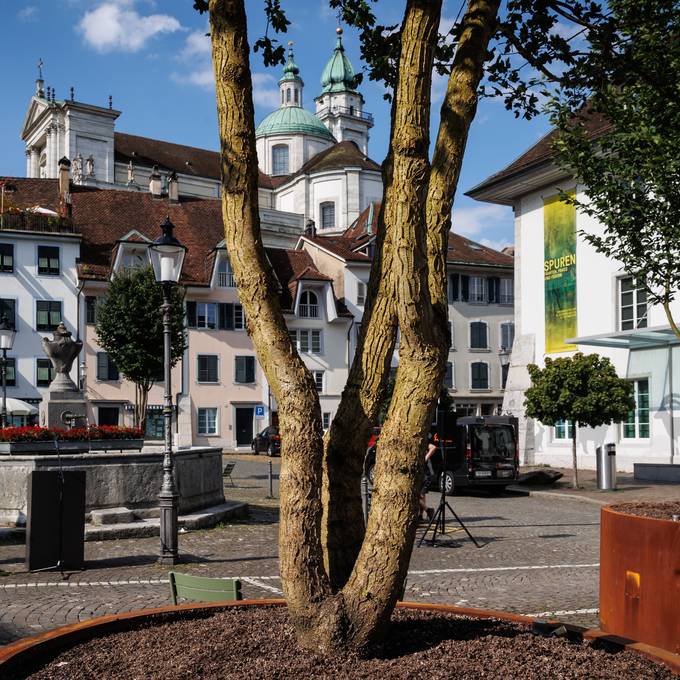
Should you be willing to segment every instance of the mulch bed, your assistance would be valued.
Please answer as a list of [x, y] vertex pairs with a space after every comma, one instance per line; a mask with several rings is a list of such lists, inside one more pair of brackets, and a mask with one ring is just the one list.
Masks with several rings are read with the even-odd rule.
[[673, 515], [680, 515], [680, 501], [665, 501], [661, 502], [636, 502], [616, 504], [611, 506], [613, 510], [624, 513], [639, 516], [650, 518], [671, 520]]
[[161, 623], [92, 640], [64, 652], [41, 669], [24, 669], [23, 674], [5, 677], [5, 680], [28, 677], [43, 680], [121, 679], [138, 680], [293, 678], [379, 678], [385, 680], [400, 678], [476, 678], [567, 679], [664, 679], [673, 677], [668, 669], [629, 651], [617, 651], [598, 642], [573, 642], [564, 637], [548, 637], [533, 634], [525, 627], [496, 620], [477, 620], [430, 612], [401, 610], [394, 613], [392, 630], [386, 643], [367, 656], [345, 655], [329, 658], [298, 650], [285, 608], [256, 607], [221, 611], [169, 623]]

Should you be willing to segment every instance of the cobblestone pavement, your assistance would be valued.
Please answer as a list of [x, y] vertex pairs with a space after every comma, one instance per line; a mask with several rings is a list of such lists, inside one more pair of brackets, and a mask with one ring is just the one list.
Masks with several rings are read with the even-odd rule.
[[[411, 561], [405, 599], [492, 608], [528, 614], [555, 614], [564, 620], [591, 626], [597, 622], [599, 509], [595, 504], [559, 498], [515, 496], [491, 497], [481, 494], [474, 496], [457, 496], [448, 500], [482, 547], [477, 549], [454, 521], [448, 533], [434, 548], [427, 543], [415, 548]], [[24, 568], [24, 545], [0, 544], [0, 644], [44, 630], [100, 615], [168, 604], [167, 569], [156, 564], [158, 537], [85, 543], [86, 569], [61, 575], [57, 572], [27, 573]], [[226, 497], [251, 503], [250, 518], [211, 529], [180, 534], [180, 548], [184, 560], [180, 571], [211, 576], [240, 576], [245, 598], [281, 597], [277, 553], [278, 511], [275, 500], [267, 500], [267, 460], [239, 456], [235, 478], [237, 489], [226, 488]], [[436, 506], [438, 495], [430, 494], [429, 503]]]

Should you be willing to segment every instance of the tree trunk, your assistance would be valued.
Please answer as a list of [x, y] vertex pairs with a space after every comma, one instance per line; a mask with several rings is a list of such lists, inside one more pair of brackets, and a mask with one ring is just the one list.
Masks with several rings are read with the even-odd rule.
[[152, 386], [141, 383], [135, 383], [135, 406], [134, 415], [135, 427], [140, 428], [144, 434], [146, 429], [148, 398], [148, 394]]
[[260, 235], [257, 188], [258, 170], [254, 130], [254, 116], [244, 0], [211, 0], [209, 8], [221, 149], [222, 203], [227, 248], [237, 283], [239, 296], [248, 320], [248, 330], [259, 359], [279, 406], [279, 418], [282, 441], [282, 462], [280, 476], [280, 571], [290, 613], [299, 635], [309, 635], [314, 626], [319, 603], [331, 593], [323, 562], [320, 535], [322, 510], [321, 505], [322, 426], [319, 402], [313, 379], [291, 342], [281, 310], [272, 272], [266, 258]]
[[[578, 425], [576, 421], [573, 422], [572, 441], [572, 452], [573, 474], [573, 489], [579, 489], [578, 475], [577, 452], [577, 433]], [[568, 421], [567, 424], [568, 427]]]

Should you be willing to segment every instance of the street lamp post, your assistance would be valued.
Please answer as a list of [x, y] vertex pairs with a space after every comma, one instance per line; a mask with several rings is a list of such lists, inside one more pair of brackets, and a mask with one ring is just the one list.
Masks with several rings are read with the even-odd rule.
[[0, 348], [2, 351], [2, 355], [0, 368], [2, 387], [2, 405], [0, 413], [0, 425], [3, 429], [7, 427], [6, 388], [7, 358], [7, 351], [12, 349], [14, 339], [16, 332], [4, 314], [0, 322]]
[[501, 388], [505, 391], [510, 362], [511, 358], [511, 351], [508, 347], [502, 346], [499, 352], [499, 358], [501, 366]]
[[178, 283], [186, 250], [173, 234], [174, 226], [168, 216], [161, 225], [162, 234], [150, 245], [150, 255], [156, 281], [161, 284], [163, 292], [164, 371], [165, 388], [163, 413], [164, 423], [165, 449], [163, 459], [163, 479], [159, 495], [160, 523], [160, 548], [159, 563], [163, 565], [175, 565], [178, 561], [178, 495], [173, 472], [174, 467], [172, 449], [172, 401], [171, 378], [171, 298], [172, 286]]

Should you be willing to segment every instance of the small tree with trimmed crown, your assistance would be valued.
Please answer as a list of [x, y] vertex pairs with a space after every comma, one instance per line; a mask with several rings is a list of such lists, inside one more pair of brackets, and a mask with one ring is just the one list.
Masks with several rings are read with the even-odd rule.
[[577, 353], [570, 357], [546, 358], [543, 370], [532, 363], [528, 368], [532, 384], [525, 394], [525, 407], [527, 416], [538, 420], [545, 425], [553, 426], [559, 421], [572, 422], [573, 487], [578, 489], [578, 472], [576, 450], [577, 431], [579, 426], [594, 427], [623, 421], [635, 407], [632, 383], [618, 376], [614, 367], [608, 358], [595, 354]]
[[[145, 430], [148, 394], [154, 383], [163, 373], [163, 316], [161, 310], [163, 303], [162, 287], [156, 282], [152, 268], [148, 267], [123, 270], [115, 276], [109, 285], [106, 298], [97, 304], [96, 327], [98, 344], [108, 355], [123, 376], [136, 385], [134, 425]], [[178, 287], [173, 287], [171, 317], [171, 366], [175, 365], [183, 354], [185, 347], [183, 296]]]

